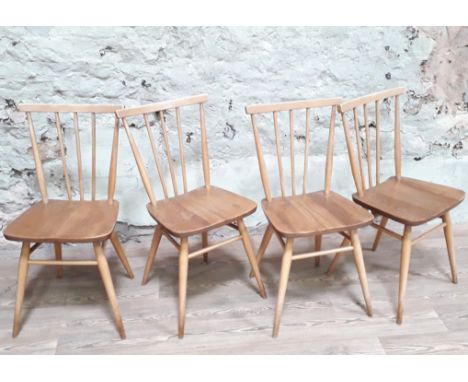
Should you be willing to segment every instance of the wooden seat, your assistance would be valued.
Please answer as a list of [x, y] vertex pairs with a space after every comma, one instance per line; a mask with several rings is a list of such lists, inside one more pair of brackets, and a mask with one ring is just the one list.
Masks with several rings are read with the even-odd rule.
[[[381, 217], [380, 223], [371, 223], [377, 230], [372, 249], [376, 251], [383, 233], [401, 241], [400, 277], [397, 313], [397, 323], [402, 324], [404, 304], [411, 251], [412, 246], [436, 230], [443, 228], [446, 242], [451, 272], [452, 282], [457, 283], [456, 263], [451, 222], [449, 211], [458, 205], [464, 198], [464, 192], [453, 188], [410, 178], [401, 177], [400, 97], [405, 93], [405, 88], [395, 88], [360, 97], [343, 103], [339, 107], [342, 119], [352, 173], [357, 192], [353, 196], [353, 200]], [[394, 143], [393, 151], [395, 176], [380, 182], [380, 162], [384, 154], [381, 147], [381, 109], [386, 114], [390, 114], [393, 107]], [[426, 223], [439, 217], [443, 221], [416, 238], [412, 238], [412, 227]], [[403, 235], [385, 227], [389, 219], [403, 224]], [[328, 272], [332, 272], [340, 257], [339, 253], [330, 265]], [[370, 103], [375, 115], [374, 122], [370, 122], [369, 115]], [[354, 129], [349, 128], [348, 115], [352, 113]], [[373, 166], [373, 157], [375, 157], [375, 178]]]
[[[202, 187], [177, 196], [160, 201], [156, 206], [149, 203], [147, 206], [148, 211], [153, 218], [171, 234], [178, 237], [184, 237], [202, 233], [219, 227], [238, 220], [253, 213], [257, 207], [255, 203], [251, 200], [217, 187], [212, 186], [209, 188]], [[173, 213], [177, 210], [177, 214]]]
[[457, 189], [415, 179], [402, 177], [399, 179], [393, 176], [382, 183], [366, 190], [361, 197], [357, 192], [353, 196], [353, 200], [357, 203], [373, 211], [379, 215], [385, 216], [403, 224], [414, 226], [420, 225], [442, 216], [447, 212], [455, 207], [464, 200], [464, 192]]
[[[319, 265], [320, 256], [337, 253], [352, 252], [354, 257], [366, 305], [367, 314], [372, 316], [372, 311], [361, 247], [357, 229], [369, 224], [373, 218], [371, 214], [351, 201], [331, 191], [335, 121], [337, 106], [341, 101], [337, 99], [321, 99], [246, 106], [246, 112], [251, 118], [261, 178], [266, 197], [262, 202], [262, 207], [269, 223], [266, 229], [257, 254], [257, 263], [260, 264], [273, 234], [277, 236], [284, 250], [282, 261], [273, 329], [273, 338], [278, 335], [289, 275], [292, 261], [314, 257], [316, 266]], [[311, 138], [311, 109], [331, 109], [324, 184], [324, 190], [308, 193], [309, 157], [309, 149]], [[272, 196], [269, 179], [270, 175], [266, 167], [256, 116], [261, 114], [263, 122], [271, 112], [274, 131], [276, 155], [281, 195], [277, 197]], [[296, 192], [296, 140], [299, 136], [304, 138], [302, 190]], [[285, 178], [283, 166], [281, 137], [289, 135], [289, 159], [291, 180], [289, 196], [286, 190]], [[314, 236], [315, 240], [314, 251], [293, 255], [294, 238]], [[339, 234], [344, 237], [340, 248], [321, 250], [322, 235], [332, 233]], [[285, 135], [280, 129], [277, 115], [286, 111], [289, 115], [289, 128]], [[295, 117], [299, 110], [305, 111], [304, 132], [297, 132]]]
[[[256, 205], [253, 201], [217, 187], [211, 185], [204, 106], [207, 101], [206, 94], [185, 98], [118, 110], [115, 114], [122, 119], [139, 172], [150, 201], [147, 207], [148, 211], [157, 223], [143, 275], [142, 284], [147, 283], [156, 256], [160, 241], [163, 235], [174, 245], [179, 254], [179, 299], [178, 332], [179, 338], [184, 337], [187, 281], [189, 259], [203, 255], [204, 261], [208, 262], [208, 252], [241, 239], [256, 280], [260, 295], [266, 297], [264, 286], [260, 276], [248, 233], [243, 220], [247, 216], [256, 211]], [[164, 199], [157, 201], [145, 164], [128, 124], [127, 117], [143, 117], [154, 163], [159, 179]], [[201, 152], [201, 157], [204, 186], [189, 190], [184, 146], [190, 142], [192, 153]], [[193, 108], [198, 109], [199, 128], [200, 134], [195, 135], [196, 128], [192, 127], [190, 140], [184, 138], [181, 119], [182, 109], [187, 113], [192, 112], [192, 120], [196, 120], [193, 115]], [[222, 226], [227, 226], [238, 231], [238, 235], [208, 246], [208, 232]], [[157, 141], [153, 131], [158, 124], [161, 128], [162, 144], [174, 195], [170, 197], [170, 189], [167, 185]], [[174, 166], [176, 159], [172, 154], [170, 139], [170, 132], [167, 126], [172, 113], [173, 131], [178, 139], [177, 145], [181, 179], [179, 184]], [[202, 248], [189, 253], [188, 238], [194, 235], [201, 235]], [[194, 149], [194, 142], [199, 140], [199, 146]], [[150, 116], [154, 119], [150, 123]]]
[[106, 201], [79, 201], [49, 200], [48, 203], [40, 202], [35, 204], [13, 221], [4, 231], [4, 235], [8, 240], [47, 243], [59, 242], [66, 243], [76, 243], [101, 241], [109, 238], [113, 231], [117, 218], [119, 205], [117, 201], [110, 203]]
[[[43, 104], [21, 104], [18, 109], [26, 113], [39, 187], [43, 201], [34, 204], [8, 225], [3, 232], [6, 239], [23, 242], [19, 262], [16, 303], [13, 328], [13, 338], [19, 334], [21, 319], [21, 309], [25, 291], [28, 269], [30, 265], [56, 266], [58, 278], [63, 276], [63, 266], [97, 266], [110, 302], [117, 328], [121, 338], [125, 338], [125, 332], [108, 264], [103, 249], [106, 242], [110, 240], [116, 253], [130, 278], [134, 276], [119, 239], [114, 229], [117, 219], [119, 204], [114, 198], [116, 179], [119, 126], [119, 121], [114, 112], [122, 106], [116, 105], [65, 105]], [[51, 148], [47, 146], [45, 150], [38, 150], [43, 140], [38, 144], [32, 117], [33, 113], [46, 115], [46, 131], [41, 133], [49, 143], [55, 140], [62, 165], [65, 190], [68, 200], [49, 200], [47, 183], [42, 164], [41, 152], [48, 152]], [[105, 114], [114, 118], [113, 137], [110, 158], [107, 192], [107, 198], [100, 201], [97, 197], [97, 116]], [[79, 115], [89, 115], [90, 133], [90, 144], [83, 145], [90, 148], [91, 181], [90, 200], [85, 200], [82, 153], [79, 120]], [[72, 200], [74, 191], [66, 162], [70, 160], [65, 142], [66, 123], [62, 123], [61, 114], [71, 114], [73, 127], [70, 139], [74, 137], [77, 174], [76, 190], [79, 195], [79, 200]], [[63, 243], [92, 243], [97, 260], [62, 260], [62, 247]], [[30, 258], [34, 251], [43, 243], [54, 243], [55, 260], [37, 260]], [[50, 123], [56, 132], [55, 139], [48, 138]]]
[[281, 236], [295, 238], [293, 237], [312, 236], [353, 230], [368, 225], [372, 221], [373, 217], [370, 213], [349, 200], [336, 193], [319, 191], [302, 195], [272, 198], [271, 201], [264, 199], [262, 202], [262, 208], [269, 222], [273, 227]]

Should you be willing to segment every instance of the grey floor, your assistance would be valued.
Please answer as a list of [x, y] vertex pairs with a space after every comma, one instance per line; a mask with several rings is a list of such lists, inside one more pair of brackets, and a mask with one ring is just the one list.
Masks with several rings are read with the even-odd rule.
[[[198, 258], [191, 260], [189, 271], [186, 334], [183, 340], [177, 339], [177, 254], [164, 237], [149, 284], [143, 287], [140, 283], [150, 238], [141, 239], [141, 243], [129, 242], [124, 245], [136, 276], [134, 280], [128, 279], [110, 245], [106, 249], [127, 334], [127, 340], [120, 340], [112, 319], [111, 312], [97, 270], [93, 268], [66, 268], [64, 279], [56, 279], [54, 268], [31, 266], [23, 310], [21, 332], [16, 339], [10, 338], [15, 300], [17, 260], [20, 250], [0, 252], [0, 354], [11, 354], [289, 354], [468, 354], [468, 224], [455, 226], [455, 241], [458, 259], [459, 281], [457, 286], [450, 282], [448, 261], [442, 232], [434, 234], [416, 245], [412, 255], [403, 326], [395, 324], [395, 316], [398, 286], [399, 242], [385, 236], [377, 253], [365, 250], [365, 260], [374, 312], [372, 319], [364, 313], [362, 295], [351, 255], [345, 256], [332, 277], [324, 275], [331, 258], [323, 258], [321, 267], [315, 268], [313, 259], [293, 262], [279, 337], [272, 340], [271, 333], [281, 255], [277, 240], [273, 239], [261, 268], [268, 294], [266, 301], [257, 294], [253, 280], [248, 278], [249, 268], [240, 242], [214, 251], [207, 266]], [[74, 258], [78, 252], [92, 258], [91, 245], [64, 247], [64, 258]], [[361, 230], [363, 247], [370, 247], [372, 230]], [[35, 257], [51, 256], [52, 248], [39, 249]], [[325, 238], [324, 249], [338, 242], [340, 237]], [[297, 244], [304, 249], [311, 246], [311, 240], [305, 239]], [[260, 237], [253, 236], [254, 246], [258, 246]]]

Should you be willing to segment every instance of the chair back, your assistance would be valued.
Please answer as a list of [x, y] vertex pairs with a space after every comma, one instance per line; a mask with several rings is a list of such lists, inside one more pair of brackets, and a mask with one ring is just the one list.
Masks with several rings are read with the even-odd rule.
[[[389, 107], [393, 101], [394, 107], [394, 116], [393, 120], [394, 130], [394, 138], [393, 142], [395, 175], [397, 179], [401, 179], [401, 152], [400, 129], [400, 96], [405, 93], [405, 88], [399, 87], [364, 96], [344, 102], [338, 107], [341, 114], [352, 173], [357, 192], [361, 197], [365, 190], [376, 185], [380, 184], [380, 162], [382, 154], [381, 141], [381, 115], [380, 117], [382, 103]], [[372, 146], [375, 146], [375, 179], [373, 178], [372, 157]], [[373, 104], [374, 118], [374, 122], [369, 123], [369, 104]], [[348, 114], [352, 114], [354, 130], [354, 135], [349, 125], [348, 118]], [[359, 111], [362, 107], [362, 120], [363, 124], [360, 123]], [[376, 134], [371, 134], [371, 130], [375, 130]], [[367, 183], [366, 180], [366, 174], [365, 167], [367, 167]]]
[[[166, 180], [163, 167], [163, 163], [167, 164], [172, 185], [173, 195], [183, 194], [189, 191], [187, 181], [187, 169], [184, 150], [184, 138], [181, 120], [181, 110], [198, 108], [198, 117], [196, 117], [200, 130], [200, 149], [204, 183], [205, 187], [210, 188], [210, 175], [205, 120], [204, 104], [207, 100], [207, 95], [199, 95], [190, 97], [117, 110], [116, 115], [121, 118], [146, 191], [152, 205], [156, 205], [157, 199], [140, 151], [129, 125], [128, 118], [143, 120], [150, 144], [154, 162], [165, 200], [171, 196]], [[182, 178], [182, 190], [180, 189], [174, 165], [176, 158], [172, 154], [170, 142], [170, 135], [175, 129], [178, 142], [177, 146]], [[159, 125], [162, 138], [161, 144], [164, 149], [160, 149], [153, 130]], [[170, 131], [167, 126], [167, 120], [171, 113], [175, 128]], [[191, 135], [186, 135], [185, 143], [192, 143]], [[164, 157], [160, 154], [164, 150]]]
[[[102, 125], [109, 124], [109, 118], [114, 122], [113, 135], [108, 173], [103, 177], [107, 177], [107, 198], [111, 203], [115, 193], [119, 128], [119, 122], [115, 115], [115, 111], [121, 108], [121, 105], [96, 104], [20, 104], [18, 107], [20, 111], [25, 112], [32, 144], [32, 151], [35, 163], [36, 173], [43, 202], [48, 203], [48, 189], [43, 167], [43, 160], [40, 153], [47, 152], [48, 148], [45, 142], [49, 142], [50, 126], [55, 125], [52, 129], [56, 138], [55, 150], [60, 156], [65, 188], [68, 199], [72, 200], [75, 192], [78, 188], [79, 200], [85, 200], [85, 187], [84, 182], [91, 177], [90, 194], [90, 200], [96, 200], [96, 182], [98, 178], [102, 178], [102, 172], [97, 165], [97, 156], [101, 154], [97, 152], [97, 118]], [[74, 149], [76, 156], [76, 176], [69, 173], [71, 165], [67, 160], [71, 160], [69, 153]], [[42, 116], [40, 129], [41, 133], [40, 141], [37, 140], [33, 119], [33, 113], [37, 121], [39, 114]], [[81, 126], [87, 125], [88, 129], [90, 145], [83, 145], [81, 139], [85, 129], [80, 128], [80, 120]], [[83, 157], [88, 160], [91, 169], [83, 162]], [[67, 120], [61, 119], [64, 115], [72, 117]], [[75, 142], [71, 146], [66, 144], [70, 140]], [[85, 125], [83, 119], [88, 121]], [[54, 177], [53, 171], [50, 177]]]
[[[329, 121], [329, 125], [324, 187], [327, 194], [330, 190], [333, 162], [333, 144], [334, 138], [335, 118], [337, 107], [341, 103], [341, 98], [325, 99], [305, 100], [279, 103], [250, 105], [245, 108], [246, 113], [250, 115], [253, 129], [258, 160], [262, 182], [265, 194], [267, 200], [271, 200], [272, 196], [268, 172], [265, 162], [261, 139], [257, 122], [257, 116], [265, 117], [267, 126], [273, 124], [275, 141], [275, 150], [280, 185], [281, 197], [297, 195], [296, 184], [296, 141], [304, 141], [303, 160], [303, 170], [299, 177], [302, 177], [302, 193], [306, 195], [309, 170], [309, 149], [311, 138], [311, 110], [328, 108], [331, 112]], [[283, 167], [281, 137], [289, 135], [290, 172], [291, 184], [289, 191], [287, 190], [285, 182], [285, 171]], [[289, 121], [289, 127], [284, 134], [279, 125], [279, 118], [281, 113], [287, 117]], [[301, 122], [303, 134], [299, 134], [300, 129], [296, 127], [295, 115], [301, 111], [304, 117]]]

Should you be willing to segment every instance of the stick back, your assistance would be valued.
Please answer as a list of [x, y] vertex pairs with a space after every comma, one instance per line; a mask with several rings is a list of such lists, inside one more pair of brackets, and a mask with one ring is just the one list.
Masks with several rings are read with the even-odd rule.
[[[73, 191], [70, 179], [69, 168], [67, 165], [67, 151], [64, 140], [64, 133], [60, 117], [61, 114], [71, 114], [73, 122], [75, 146], [79, 188], [79, 199], [84, 201], [85, 195], [83, 180], [83, 167], [82, 152], [80, 136], [79, 115], [86, 114], [90, 114], [91, 136], [91, 199], [96, 200], [97, 157], [96, 126], [96, 115], [101, 114], [114, 114], [116, 110], [121, 108], [121, 105], [96, 104], [38, 104], [21, 104], [18, 106], [19, 110], [26, 113], [29, 131], [31, 139], [33, 155], [35, 163], [38, 182], [43, 202], [47, 203], [48, 199], [48, 190], [39, 148], [36, 137], [36, 133], [33, 120], [33, 113], [46, 113], [54, 118], [48, 118], [48, 123], [54, 123], [56, 131], [63, 171], [63, 175], [68, 199], [72, 201], [73, 195]], [[119, 121], [115, 116], [111, 154], [109, 169], [107, 197], [110, 203], [112, 202], [115, 192], [117, 164]]]
[[150, 200], [151, 204], [156, 205], [157, 200], [141, 155], [140, 149], [137, 144], [129, 125], [127, 118], [132, 117], [138, 117], [143, 119], [148, 136], [154, 162], [160, 182], [163, 193], [166, 200], [170, 196], [163, 169], [161, 157], [154, 134], [150, 117], [153, 116], [153, 120], [159, 121], [160, 128], [162, 133], [165, 158], [169, 171], [174, 195], [178, 195], [181, 191], [178, 183], [169, 142], [169, 135], [166, 120], [166, 116], [170, 110], [174, 110], [176, 127], [178, 140], [178, 148], [181, 167], [182, 187], [182, 193], [188, 192], [187, 176], [187, 172], [184, 149], [183, 134], [181, 116], [181, 108], [198, 106], [201, 141], [201, 150], [203, 173], [205, 187], [210, 188], [210, 176], [208, 152], [206, 132], [204, 104], [207, 100], [207, 95], [198, 95], [194, 96], [117, 110], [116, 113], [117, 117], [121, 118], [144, 185], [146, 191]]
[[[397, 179], [401, 178], [401, 153], [400, 130], [400, 96], [405, 93], [405, 88], [399, 87], [375, 93], [344, 102], [339, 107], [342, 119], [352, 173], [357, 192], [362, 196], [365, 190], [370, 187], [380, 184], [381, 137], [381, 126], [380, 109], [382, 101], [389, 102], [394, 99], [394, 158], [395, 174]], [[373, 175], [372, 162], [371, 134], [369, 120], [369, 104], [374, 104], [373, 107], [375, 119], [375, 183]], [[348, 120], [348, 114], [352, 114], [354, 130], [354, 142]], [[359, 115], [359, 108], [362, 108], [363, 122], [363, 126], [360, 124]], [[364, 127], [364, 138], [361, 133], [361, 126]], [[364, 170], [364, 162], [367, 167], [367, 177]], [[354, 145], [356, 145], [356, 155], [355, 152]]]
[[281, 195], [283, 197], [287, 196], [286, 186], [285, 186], [280, 137], [281, 133], [278, 121], [278, 114], [287, 112], [289, 119], [289, 149], [290, 153], [291, 195], [296, 195], [296, 174], [295, 158], [296, 154], [295, 149], [295, 113], [299, 110], [305, 110], [305, 143], [303, 159], [304, 163], [302, 190], [303, 194], [307, 193], [307, 187], [310, 137], [311, 123], [311, 109], [324, 108], [331, 108], [325, 175], [325, 191], [328, 193], [330, 189], [333, 161], [333, 149], [335, 118], [337, 107], [341, 103], [341, 98], [332, 98], [330, 99], [322, 99], [295, 101], [269, 104], [261, 104], [246, 106], [245, 111], [250, 115], [253, 129], [262, 183], [267, 200], [271, 200], [272, 196], [267, 169], [265, 163], [263, 151], [256, 117], [260, 114], [272, 113], [274, 132], [275, 130], [275, 143], [277, 163], [280, 183]]

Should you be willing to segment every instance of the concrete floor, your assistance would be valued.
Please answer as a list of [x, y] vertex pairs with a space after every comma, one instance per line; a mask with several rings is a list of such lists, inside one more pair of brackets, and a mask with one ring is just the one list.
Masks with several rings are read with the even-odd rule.
[[[291, 271], [279, 338], [272, 340], [271, 333], [281, 259], [281, 251], [277, 241], [273, 238], [261, 268], [268, 295], [267, 300], [259, 297], [253, 280], [248, 277], [249, 267], [240, 241], [212, 252], [208, 266], [200, 258], [191, 259], [189, 272], [185, 339], [177, 339], [177, 256], [173, 247], [163, 238], [150, 281], [145, 287], [140, 285], [150, 238], [142, 238], [141, 243], [130, 242], [123, 244], [136, 276], [132, 281], [127, 277], [111, 246], [107, 246], [106, 250], [127, 334], [127, 340], [120, 340], [112, 319], [111, 312], [97, 269], [66, 267], [64, 279], [56, 279], [54, 268], [31, 266], [22, 314], [22, 328], [16, 340], [11, 338], [16, 286], [16, 273], [19, 250], [0, 252], [0, 353], [7, 354], [468, 354], [468, 249], [467, 224], [455, 226], [455, 243], [457, 252], [459, 282], [457, 286], [450, 282], [448, 260], [441, 230], [414, 246], [410, 267], [404, 321], [401, 327], [395, 323], [399, 262], [399, 241], [384, 236], [377, 252], [365, 251], [365, 260], [374, 313], [374, 317], [368, 317], [363, 308], [363, 299], [352, 257], [348, 255], [342, 260], [332, 276], [324, 275], [331, 257], [322, 258], [321, 267], [315, 268], [313, 258], [294, 262]], [[93, 256], [91, 244], [64, 247], [64, 259]], [[374, 230], [367, 228], [360, 231], [364, 249], [369, 248]], [[51, 245], [37, 251], [33, 257], [51, 257]], [[324, 249], [338, 243], [341, 237], [331, 236], [324, 239]], [[305, 239], [297, 243], [298, 249], [312, 248], [312, 239]], [[260, 237], [253, 236], [254, 246], [258, 247]]]

